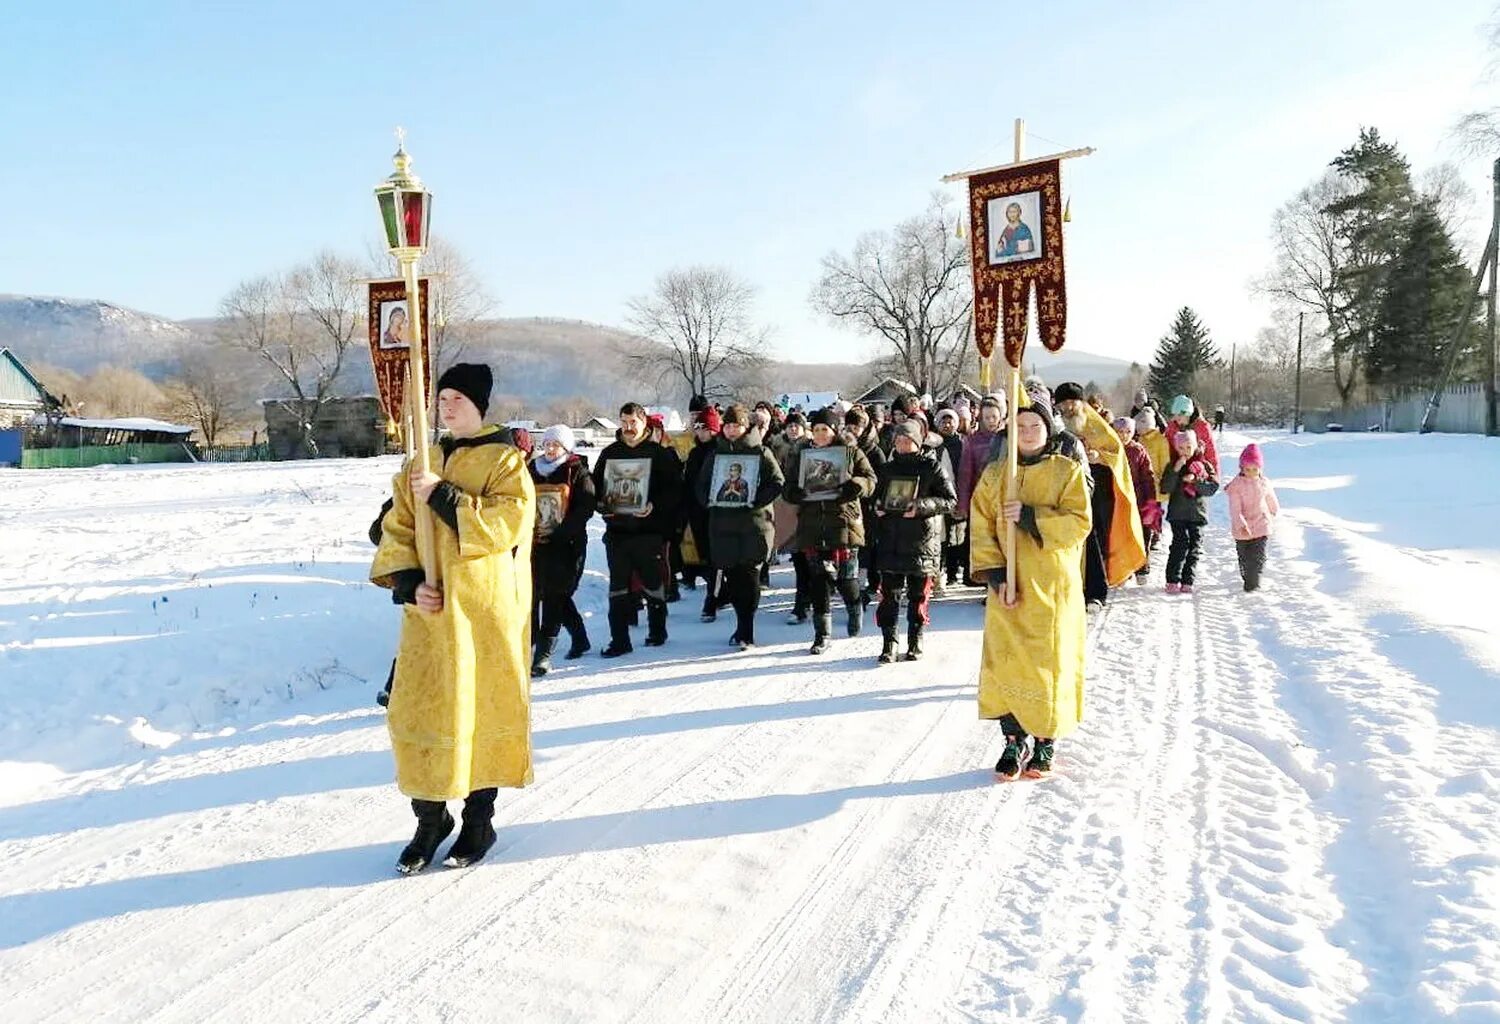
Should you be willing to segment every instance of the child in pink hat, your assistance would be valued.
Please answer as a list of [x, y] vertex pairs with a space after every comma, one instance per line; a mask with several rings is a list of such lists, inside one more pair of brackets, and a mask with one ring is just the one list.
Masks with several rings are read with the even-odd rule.
[[1226, 485], [1232, 534], [1236, 542], [1238, 561], [1245, 592], [1258, 590], [1265, 562], [1267, 542], [1276, 516], [1279, 512], [1279, 504], [1273, 487], [1264, 474], [1264, 457], [1258, 445], [1251, 442], [1240, 454], [1240, 473]]

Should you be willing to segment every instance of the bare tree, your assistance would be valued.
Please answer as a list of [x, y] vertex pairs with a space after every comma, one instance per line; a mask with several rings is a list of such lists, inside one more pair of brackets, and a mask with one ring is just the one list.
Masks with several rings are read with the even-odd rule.
[[360, 270], [353, 262], [325, 251], [306, 264], [287, 272], [242, 282], [221, 302], [221, 340], [249, 352], [265, 363], [291, 397], [280, 403], [297, 418], [300, 430], [299, 451], [308, 456], [318, 455], [313, 431], [327, 402], [332, 399], [347, 356], [362, 325], [364, 297]]
[[71, 397], [82, 415], [98, 418], [121, 417], [158, 417], [166, 414], [167, 400], [161, 389], [152, 381], [136, 370], [115, 366], [103, 366], [83, 379]]
[[237, 355], [241, 361], [247, 357], [241, 352], [230, 349], [212, 336], [195, 336], [178, 349], [165, 390], [172, 417], [194, 424], [203, 438], [205, 447], [211, 448], [221, 443], [225, 433], [243, 424], [250, 409], [250, 392], [253, 385], [244, 367], [235, 365]]
[[1471, 186], [1465, 181], [1459, 168], [1451, 163], [1443, 162], [1428, 169], [1419, 176], [1418, 189], [1437, 215], [1454, 243], [1470, 262], [1476, 262], [1482, 248], [1481, 239], [1473, 234], [1476, 206], [1476, 196]]
[[[1485, 109], [1471, 112], [1460, 117], [1452, 131], [1453, 138], [1462, 152], [1469, 156], [1492, 158], [1500, 151], [1500, 107], [1491, 106]], [[1500, 71], [1500, 3], [1492, 9], [1491, 17], [1484, 30], [1490, 57], [1482, 79], [1492, 81]]]
[[[428, 345], [434, 373], [439, 374], [463, 358], [466, 350], [482, 333], [485, 320], [493, 316], [497, 306], [468, 257], [455, 245], [442, 236], [434, 235], [418, 269], [422, 276], [431, 276], [436, 286]], [[373, 259], [377, 275], [399, 276], [399, 265], [382, 249]]]
[[723, 267], [696, 266], [668, 271], [658, 279], [651, 294], [634, 298], [628, 303], [629, 321], [654, 345], [634, 345], [619, 351], [642, 381], [655, 381], [658, 388], [681, 380], [690, 394], [718, 398], [732, 397], [739, 378], [764, 362], [769, 329], [755, 326], [752, 314], [753, 288]]
[[561, 423], [571, 425], [580, 425], [597, 412], [597, 403], [582, 396], [554, 399], [547, 408], [551, 423]]
[[954, 236], [952, 202], [936, 192], [927, 210], [887, 231], [869, 232], [858, 239], [851, 255], [832, 253], [823, 258], [821, 274], [810, 299], [816, 310], [879, 341], [884, 361], [924, 393], [950, 393], [964, 376], [972, 330], [972, 290], [969, 278], [968, 242]]
[[1312, 334], [1334, 338], [1330, 351], [1333, 373], [1341, 403], [1347, 406], [1362, 376], [1366, 329], [1349, 321], [1350, 305], [1340, 283], [1359, 254], [1350, 252], [1339, 217], [1331, 210], [1334, 203], [1348, 195], [1351, 185], [1331, 169], [1277, 210], [1272, 221], [1273, 267], [1256, 285], [1256, 289], [1292, 309], [1309, 315]]

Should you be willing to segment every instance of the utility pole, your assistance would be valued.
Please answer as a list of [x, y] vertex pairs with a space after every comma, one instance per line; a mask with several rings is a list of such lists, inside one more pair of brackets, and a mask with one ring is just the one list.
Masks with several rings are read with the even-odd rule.
[[1303, 328], [1305, 313], [1299, 312], [1296, 358], [1296, 365], [1294, 395], [1294, 415], [1292, 429], [1293, 434], [1300, 432], [1301, 410], [1301, 389], [1303, 346]]
[[[1485, 432], [1487, 436], [1498, 436], [1500, 428], [1497, 424], [1496, 384], [1497, 366], [1496, 312], [1497, 266], [1500, 261], [1493, 252], [1490, 261], [1488, 308], [1488, 318], [1486, 336], [1486, 349], [1487, 353], [1485, 381]], [[1500, 225], [1500, 158], [1494, 163], [1493, 184], [1494, 222]]]
[[1232, 343], [1229, 389], [1229, 406], [1227, 419], [1231, 422], [1236, 422], [1235, 415], [1236, 378], [1235, 374], [1236, 368], [1237, 343]]

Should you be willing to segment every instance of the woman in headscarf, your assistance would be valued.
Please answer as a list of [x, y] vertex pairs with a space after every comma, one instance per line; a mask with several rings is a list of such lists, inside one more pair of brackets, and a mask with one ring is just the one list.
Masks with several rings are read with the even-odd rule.
[[585, 625], [573, 599], [583, 575], [587, 542], [586, 526], [596, 509], [596, 492], [586, 459], [574, 453], [575, 439], [572, 429], [559, 423], [545, 429], [539, 454], [529, 466], [538, 495], [538, 524], [532, 554], [533, 589], [536, 596], [537, 637], [531, 669], [534, 677], [544, 676], [551, 670], [551, 660], [560, 633], [565, 627], [571, 639], [566, 659], [575, 660], [591, 649]]

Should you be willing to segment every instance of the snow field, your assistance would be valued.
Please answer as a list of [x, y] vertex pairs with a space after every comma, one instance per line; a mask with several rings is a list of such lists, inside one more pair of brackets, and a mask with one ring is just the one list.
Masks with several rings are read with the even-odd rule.
[[[936, 602], [928, 656], [921, 663], [876, 666], [877, 630], [810, 659], [808, 628], [783, 626], [790, 573], [778, 569], [749, 654], [729, 651], [730, 621], [698, 623], [699, 590], [672, 607], [670, 644], [616, 661], [565, 662], [533, 687], [537, 785], [500, 795], [497, 849], [477, 868], [396, 879], [392, 866], [412, 823], [393, 785], [382, 713], [372, 704], [393, 652], [395, 609], [363, 581], [371, 549], [363, 536], [396, 467], [389, 461], [0, 473], [0, 686], [8, 705], [0, 735], [0, 996], [10, 1020], [472, 1020], [500, 1014], [544, 1021], [1500, 1021], [1500, 701], [1495, 700], [1500, 643], [1486, 600], [1500, 575], [1492, 524], [1500, 492], [1480, 438], [1260, 436], [1285, 510], [1260, 594], [1242, 595], [1220, 500], [1191, 599], [1160, 592], [1165, 539], [1148, 589], [1124, 588], [1091, 624], [1089, 711], [1081, 733], [1060, 743], [1056, 778], [994, 785], [995, 726], [975, 720], [974, 683], [983, 607], [966, 591]], [[594, 544], [581, 606], [603, 645], [602, 548]], [[1462, 475], [1465, 501], [1409, 482]]]

